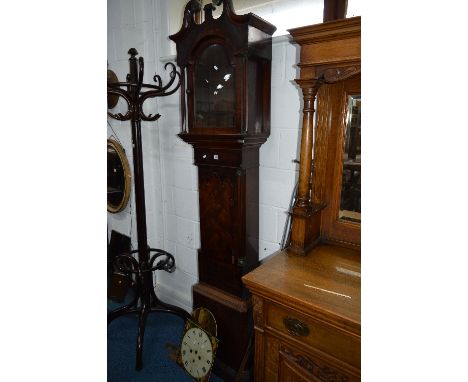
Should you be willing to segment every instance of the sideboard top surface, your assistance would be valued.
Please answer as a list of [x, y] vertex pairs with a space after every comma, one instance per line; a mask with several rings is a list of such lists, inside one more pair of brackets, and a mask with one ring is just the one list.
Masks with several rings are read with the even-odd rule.
[[315, 315], [319, 314], [321, 319], [332, 322], [336, 325], [346, 327], [357, 334], [360, 334], [360, 312], [361, 308], [360, 295], [361, 273], [360, 250], [346, 248], [330, 244], [319, 244], [305, 256], [289, 254], [285, 251], [281, 251], [274, 255], [261, 266], [243, 277], [243, 281], [253, 293], [278, 301], [303, 312]]

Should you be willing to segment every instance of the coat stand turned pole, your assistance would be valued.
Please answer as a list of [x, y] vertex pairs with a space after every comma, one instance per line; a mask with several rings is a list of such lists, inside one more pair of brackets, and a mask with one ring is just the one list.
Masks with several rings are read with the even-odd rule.
[[[139, 53], [133, 48], [128, 51], [131, 56], [129, 60], [130, 70], [125, 82], [107, 83], [107, 93], [111, 95], [117, 95], [123, 98], [127, 104], [128, 108], [125, 116], [121, 113], [115, 114], [108, 112], [109, 117], [122, 121], [131, 121], [132, 135], [134, 178], [136, 205], [137, 235], [138, 249], [116, 256], [114, 264], [120, 271], [136, 275], [136, 293], [132, 302], [113, 311], [108, 314], [108, 324], [118, 317], [128, 314], [137, 314], [139, 319], [136, 353], [136, 369], [141, 370], [143, 366], [142, 357], [144, 333], [148, 314], [154, 312], [165, 312], [175, 314], [185, 319], [190, 317], [189, 313], [179, 307], [165, 303], [158, 299], [154, 290], [152, 272], [160, 269], [172, 273], [175, 269], [175, 259], [171, 254], [160, 249], [156, 249], [148, 247], [147, 238], [142, 143], [141, 134], [141, 120], [148, 121], [156, 121], [161, 115], [146, 115], [143, 111], [143, 104], [146, 99], [155, 97], [168, 96], [176, 92], [180, 85], [183, 78], [172, 63], [166, 63], [165, 68], [171, 66], [170, 81], [163, 86], [160, 76], [154, 75], [155, 85], [143, 84], [144, 66], [144, 60], [140, 56], [137, 63], [136, 55]], [[138, 261], [133, 257], [134, 253], [138, 253]], [[170, 89], [177, 79], [177, 83]], [[143, 88], [149, 89], [142, 92]], [[160, 260], [155, 264], [157, 258]]]

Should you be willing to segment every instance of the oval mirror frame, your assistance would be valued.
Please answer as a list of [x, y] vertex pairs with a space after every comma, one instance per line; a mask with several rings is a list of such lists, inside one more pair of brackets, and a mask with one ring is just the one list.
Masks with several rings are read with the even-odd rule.
[[[131, 174], [129, 164], [123, 148], [118, 142], [112, 139], [107, 139], [107, 149], [109, 154], [109, 149], [113, 150], [117, 155], [119, 159], [123, 172], [122, 197], [119, 202], [114, 204], [110, 202], [108, 196], [107, 204], [107, 211], [111, 213], [116, 213], [121, 211], [125, 208], [128, 203], [131, 187]], [[108, 186], [108, 194], [109, 196], [109, 184]]]
[[[112, 109], [117, 105], [119, 98], [119, 96], [114, 94], [107, 94], [107, 105], [108, 109]], [[107, 70], [107, 82], [112, 84], [115, 83], [119, 82], [118, 79], [117, 75], [112, 70], [108, 69]]]

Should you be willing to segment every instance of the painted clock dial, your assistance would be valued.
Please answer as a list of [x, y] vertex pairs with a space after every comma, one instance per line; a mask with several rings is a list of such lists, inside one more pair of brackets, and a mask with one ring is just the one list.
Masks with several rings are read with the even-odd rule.
[[190, 328], [185, 334], [182, 341], [181, 350], [181, 356], [183, 365], [190, 375], [195, 378], [204, 378], [209, 372], [213, 363], [213, 348], [209, 337], [204, 331], [198, 328]]

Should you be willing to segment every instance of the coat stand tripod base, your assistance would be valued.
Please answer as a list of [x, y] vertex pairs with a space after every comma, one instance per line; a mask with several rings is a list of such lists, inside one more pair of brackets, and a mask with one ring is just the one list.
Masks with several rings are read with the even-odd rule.
[[[136, 280], [136, 291], [134, 299], [128, 304], [116, 309], [108, 314], [108, 325], [115, 319], [128, 314], [138, 314], [138, 329], [136, 349], [136, 370], [141, 370], [143, 366], [143, 342], [147, 318], [150, 313], [161, 312], [175, 314], [185, 320], [191, 315], [183, 309], [176, 306], [165, 303], [158, 298], [154, 290], [152, 275], [154, 271], [161, 270], [172, 273], [175, 269], [175, 259], [171, 254], [160, 249], [150, 248], [147, 243], [147, 236], [142, 143], [141, 138], [141, 120], [148, 121], [156, 121], [161, 115], [145, 115], [143, 111], [143, 103], [146, 99], [151, 98], [172, 95], [180, 86], [182, 78], [172, 63], [167, 63], [164, 67], [171, 66], [170, 81], [163, 87], [161, 79], [158, 75], [154, 76], [155, 85], [143, 84], [144, 62], [142, 57], [136, 60], [137, 51], [133, 47], [129, 52], [130, 72], [127, 76], [127, 82], [107, 83], [107, 89], [108, 95], [116, 95], [122, 98], [127, 104], [128, 108], [125, 116], [121, 113], [115, 114], [108, 112], [109, 117], [122, 121], [131, 120], [136, 210], [138, 249], [116, 256], [114, 262], [115, 267], [120, 271], [134, 276]], [[169, 91], [177, 78], [177, 84]], [[138, 253], [138, 261], [133, 255]], [[142, 93], [141, 88], [149, 89]]]
[[[141, 370], [143, 366], [142, 358], [143, 344], [146, 322], [149, 313], [156, 312], [163, 312], [177, 315], [185, 320], [191, 316], [183, 309], [173, 305], [165, 303], [158, 298], [154, 290], [152, 276], [152, 272], [158, 270], [164, 270], [172, 273], [175, 269], [175, 262], [172, 255], [160, 249], [149, 249], [148, 252], [156, 252], [151, 258], [149, 264], [145, 266], [137, 261], [131, 254], [139, 252], [136, 250], [117, 256], [115, 262], [116, 267], [123, 272], [134, 274], [136, 278], [136, 292], [134, 298], [129, 304], [116, 309], [109, 314], [107, 319], [108, 325], [115, 319], [124, 315], [131, 314], [138, 314], [138, 329], [136, 353], [136, 369]], [[156, 259], [161, 256], [165, 256], [165, 259], [159, 261], [157, 265], [153, 266]]]

